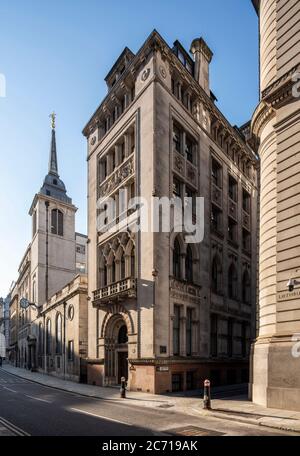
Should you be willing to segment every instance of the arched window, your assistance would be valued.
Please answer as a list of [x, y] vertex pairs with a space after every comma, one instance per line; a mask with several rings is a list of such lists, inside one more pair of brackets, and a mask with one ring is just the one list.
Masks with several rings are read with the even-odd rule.
[[188, 245], [186, 253], [185, 264], [185, 266], [186, 280], [191, 283], [193, 282], [193, 254], [190, 245]]
[[211, 282], [212, 289], [214, 293], [220, 294], [222, 291], [222, 266], [218, 255], [215, 255], [212, 261]]
[[53, 209], [51, 213], [51, 233], [54, 234], [61, 236], [63, 236], [63, 214], [60, 210], [56, 209]]
[[111, 267], [111, 283], [117, 282], [116, 281], [116, 266], [115, 259], [114, 257]]
[[58, 313], [56, 317], [56, 354], [61, 354], [62, 352], [62, 317], [60, 313]]
[[46, 354], [49, 355], [51, 354], [51, 321], [49, 318], [46, 323]]
[[41, 322], [39, 325], [38, 342], [38, 351], [40, 355], [42, 355], [44, 351], [44, 343], [43, 330], [43, 326]]
[[102, 286], [105, 287], [108, 285], [108, 271], [107, 264], [106, 260], [104, 260], [103, 275], [103, 281]]
[[177, 238], [176, 238], [174, 243], [173, 258], [173, 276], [176, 278], [181, 279], [181, 251], [179, 242]]
[[229, 268], [228, 273], [228, 297], [231, 299], [237, 299], [237, 273], [235, 265], [232, 263]]
[[131, 263], [131, 277], [134, 278], [135, 276], [135, 250], [133, 247], [131, 253], [131, 259], [130, 257]]
[[124, 325], [119, 329], [118, 338], [118, 344], [124, 344], [128, 342], [127, 326], [125, 325]]
[[248, 271], [246, 269], [243, 274], [242, 283], [242, 297], [243, 303], [248, 304], [250, 304], [250, 295], [251, 291], [250, 282], [250, 276]]
[[120, 277], [121, 279], [125, 279], [126, 275], [125, 260], [124, 252], [121, 257], [120, 268]]

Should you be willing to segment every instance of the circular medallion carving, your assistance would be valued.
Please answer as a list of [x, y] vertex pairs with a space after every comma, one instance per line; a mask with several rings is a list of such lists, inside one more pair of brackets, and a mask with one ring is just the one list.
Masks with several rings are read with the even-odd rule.
[[94, 145], [96, 142], [96, 136], [93, 136], [91, 140], [91, 145]]
[[167, 73], [165, 68], [162, 64], [160, 67], [160, 71], [161, 75], [164, 79], [167, 77]]
[[145, 82], [148, 78], [150, 74], [150, 68], [146, 68], [148, 69], [144, 70], [141, 77], [142, 81], [144, 81]]

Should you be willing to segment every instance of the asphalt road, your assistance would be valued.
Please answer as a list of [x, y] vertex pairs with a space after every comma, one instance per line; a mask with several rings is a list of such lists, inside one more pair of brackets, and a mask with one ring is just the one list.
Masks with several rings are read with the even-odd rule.
[[298, 435], [293, 433], [274, 430], [213, 418], [190, 416], [167, 409], [154, 409], [147, 407], [139, 407], [130, 404], [129, 400], [123, 403], [109, 400], [90, 398], [44, 386], [19, 378], [0, 369], [0, 423], [8, 423], [12, 430], [17, 434], [37, 436], [147, 436], [180, 435], [181, 429], [190, 427], [199, 428], [199, 433], [193, 435], [212, 435], [218, 433], [225, 435]]

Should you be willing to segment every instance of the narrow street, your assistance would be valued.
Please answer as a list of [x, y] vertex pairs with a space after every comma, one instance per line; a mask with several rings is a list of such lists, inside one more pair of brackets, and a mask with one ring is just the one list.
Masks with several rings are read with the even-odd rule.
[[0, 369], [0, 423], [9, 426], [13, 435], [52, 436], [131, 436], [206, 435], [232, 436], [237, 435], [267, 436], [296, 435], [296, 433], [280, 431], [218, 419], [205, 417], [195, 417], [175, 412], [170, 409], [154, 409], [132, 405], [127, 401], [123, 403], [109, 400], [90, 398], [76, 394], [57, 390], [53, 388], [40, 385], [7, 373]]

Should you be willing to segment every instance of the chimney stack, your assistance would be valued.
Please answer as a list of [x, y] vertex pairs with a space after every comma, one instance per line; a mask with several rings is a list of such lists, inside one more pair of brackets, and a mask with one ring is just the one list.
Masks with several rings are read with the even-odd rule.
[[195, 64], [195, 69], [194, 76], [196, 80], [210, 97], [209, 67], [211, 61], [213, 56], [212, 52], [206, 43], [203, 38], [198, 38], [193, 40], [190, 51], [193, 55]]

